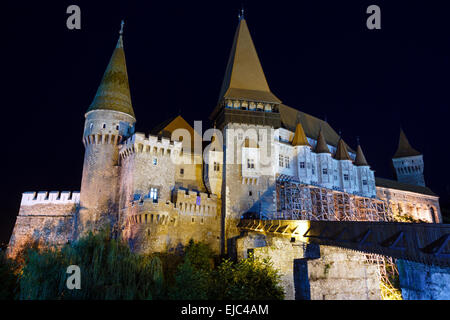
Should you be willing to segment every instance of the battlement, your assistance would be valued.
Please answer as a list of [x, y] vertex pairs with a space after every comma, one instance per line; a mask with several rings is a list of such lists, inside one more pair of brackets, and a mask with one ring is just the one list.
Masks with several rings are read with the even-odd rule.
[[134, 135], [127, 139], [121, 144], [120, 151], [120, 156], [124, 158], [134, 153], [150, 153], [154, 155], [165, 155], [169, 156], [177, 154], [181, 151], [182, 143], [177, 141], [173, 141], [169, 139], [152, 135], [147, 135], [143, 133], [135, 133]]
[[109, 144], [116, 145], [120, 144], [122, 140], [122, 136], [121, 135], [113, 134], [91, 134], [89, 135], [88, 135], [83, 138], [83, 142], [85, 146], [93, 144]]
[[80, 200], [80, 192], [61, 191], [63, 192], [57, 191], [53, 191], [49, 192], [45, 191], [40, 191], [38, 192], [24, 192], [22, 195], [21, 206], [27, 206], [39, 204], [78, 204]]
[[174, 202], [176, 203], [176, 207], [182, 212], [197, 215], [202, 215], [215, 216], [217, 213], [217, 195], [213, 194], [209, 194], [192, 190], [179, 189], [175, 191], [174, 198]]

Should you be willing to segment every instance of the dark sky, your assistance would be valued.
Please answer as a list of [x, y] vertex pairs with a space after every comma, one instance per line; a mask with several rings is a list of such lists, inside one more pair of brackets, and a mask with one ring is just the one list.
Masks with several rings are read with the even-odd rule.
[[[234, 34], [238, 21], [236, 17], [243, 1], [121, 1], [71, 1], [8, 1], [2, 3], [2, 86], [1, 92], [3, 143], [1, 196], [0, 201], [0, 241], [8, 241], [20, 205], [21, 193], [25, 191], [80, 190], [84, 148], [81, 142], [84, 114], [92, 100], [117, 40], [121, 18], [126, 20], [124, 40], [133, 105], [137, 119], [137, 131], [145, 132], [180, 110], [187, 121], [206, 119], [216, 104]], [[388, 2], [372, 1], [245, 1], [246, 19], [271, 89], [286, 104], [321, 118], [326, 117], [336, 131], [342, 130], [343, 138], [354, 148], [358, 135], [367, 159], [378, 176], [392, 179], [391, 158], [396, 149], [401, 124], [412, 145], [424, 154], [426, 183], [445, 200], [450, 198], [449, 148], [450, 26], [447, 7], [442, 2], [397, 0]], [[381, 7], [382, 29], [373, 31], [366, 28], [366, 7], [374, 3]], [[81, 9], [81, 30], [67, 30], [66, 25], [66, 7], [77, 3]]]

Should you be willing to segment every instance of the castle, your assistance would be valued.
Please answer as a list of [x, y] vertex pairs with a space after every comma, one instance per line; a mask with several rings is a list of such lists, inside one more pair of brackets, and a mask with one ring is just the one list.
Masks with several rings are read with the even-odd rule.
[[378, 201], [386, 204], [385, 213], [391, 217], [404, 217], [425, 222], [440, 223], [441, 219], [438, 196], [425, 186], [423, 156], [412, 147], [401, 130], [398, 149], [393, 158], [397, 181], [377, 178], [366, 159], [360, 145], [353, 151], [327, 122], [283, 104], [270, 90], [245, 19], [241, 15], [234, 39], [218, 102], [210, 117], [215, 126], [203, 134], [198, 125], [191, 126], [180, 116], [168, 120], [157, 127], [149, 134], [135, 132], [136, 119], [131, 101], [122, 32], [92, 103], [86, 112], [82, 141], [85, 147], [83, 171], [80, 192], [23, 192], [20, 209], [9, 245], [12, 254], [28, 240], [38, 240], [44, 243], [60, 245], [76, 239], [85, 232], [109, 226], [114, 233], [121, 236], [136, 252], [150, 252], [171, 251], [183, 246], [191, 239], [207, 242], [216, 252], [233, 253], [239, 236], [238, 221], [245, 216], [257, 216], [264, 220], [283, 214], [299, 219], [307, 219], [304, 212], [291, 207], [281, 198], [283, 185], [279, 181], [290, 181], [309, 188], [318, 188], [329, 195], [341, 195], [350, 199], [357, 198], [367, 202]]

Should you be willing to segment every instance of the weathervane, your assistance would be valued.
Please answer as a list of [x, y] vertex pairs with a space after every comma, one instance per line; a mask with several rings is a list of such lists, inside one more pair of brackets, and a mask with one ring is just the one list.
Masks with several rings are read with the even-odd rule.
[[124, 20], [122, 20], [121, 23], [121, 27], [119, 33], [121, 36], [123, 33]]
[[244, 14], [244, 9], [242, 6], [242, 10], [241, 8], [240, 12], [238, 16], [239, 20], [245, 19]]

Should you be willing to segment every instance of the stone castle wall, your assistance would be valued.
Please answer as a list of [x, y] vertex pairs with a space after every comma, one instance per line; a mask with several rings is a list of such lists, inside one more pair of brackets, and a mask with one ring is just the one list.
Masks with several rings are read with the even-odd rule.
[[432, 196], [404, 191], [400, 190], [377, 187], [377, 198], [387, 201], [394, 215], [399, 216], [410, 217], [416, 220], [421, 220], [430, 223], [442, 223], [442, 219], [440, 210], [439, 199], [437, 196]]
[[293, 241], [289, 237], [274, 236], [248, 232], [236, 241], [237, 253], [237, 259], [248, 258], [249, 252], [253, 252], [254, 256], [264, 259], [269, 257], [274, 268], [278, 269], [281, 275], [281, 283], [285, 292], [285, 299], [290, 300], [299, 299], [310, 300], [381, 300], [380, 286], [380, 279], [378, 271], [378, 266], [367, 263], [365, 254], [339, 248], [326, 246], [320, 246]]
[[215, 253], [220, 253], [220, 202], [215, 195], [208, 196], [206, 193], [198, 193], [193, 191], [177, 190], [174, 196], [174, 203], [169, 201], [154, 203], [150, 200], [138, 201], [133, 202], [128, 212], [123, 235], [128, 241], [133, 250], [142, 253], [162, 252], [166, 251], [170, 252], [182, 248], [188, 244], [189, 240], [200, 241], [208, 243]]
[[20, 208], [9, 244], [9, 249], [8, 254], [14, 256], [21, 249], [23, 245], [29, 242], [36, 242], [47, 245], [62, 245], [74, 238], [76, 214], [79, 203], [80, 194], [76, 192], [26, 192], [23, 194]]

